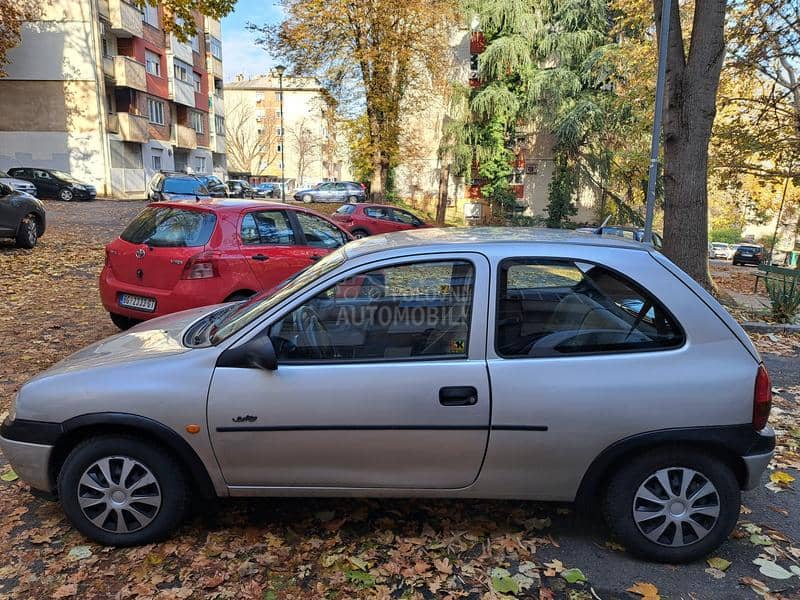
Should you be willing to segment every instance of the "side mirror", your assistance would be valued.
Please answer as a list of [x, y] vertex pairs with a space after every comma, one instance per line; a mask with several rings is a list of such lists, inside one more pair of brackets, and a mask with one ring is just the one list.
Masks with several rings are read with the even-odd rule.
[[273, 371], [278, 368], [277, 356], [272, 343], [268, 335], [262, 334], [240, 345], [226, 350], [217, 358], [216, 367], [259, 369]]

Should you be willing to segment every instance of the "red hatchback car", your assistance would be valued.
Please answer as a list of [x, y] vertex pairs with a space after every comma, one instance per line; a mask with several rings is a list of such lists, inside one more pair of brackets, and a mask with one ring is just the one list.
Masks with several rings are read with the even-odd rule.
[[124, 329], [139, 321], [195, 307], [243, 299], [255, 293], [275, 286], [352, 239], [351, 235], [330, 220], [312, 211], [283, 204], [246, 200], [210, 200], [193, 203], [179, 202], [162, 202], [151, 204], [131, 222], [118, 239], [106, 246], [106, 259], [99, 283], [102, 302], [115, 324]]
[[410, 212], [389, 205], [367, 204], [344, 204], [331, 216], [335, 221], [352, 233], [354, 237], [361, 238], [371, 235], [405, 230], [431, 227]]

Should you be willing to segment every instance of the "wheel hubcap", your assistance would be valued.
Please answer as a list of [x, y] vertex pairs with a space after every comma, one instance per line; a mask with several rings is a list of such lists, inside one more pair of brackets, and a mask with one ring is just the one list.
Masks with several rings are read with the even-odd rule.
[[700, 472], [684, 467], [672, 467], [663, 469], [647, 477], [637, 490], [633, 503], [633, 518], [640, 532], [651, 541], [663, 546], [680, 547], [698, 542], [709, 534], [718, 520], [720, 509], [720, 502], [718, 493], [711, 481]]
[[155, 477], [145, 465], [133, 458], [122, 456], [113, 456], [98, 460], [86, 469], [80, 479], [77, 488], [79, 505], [85, 517], [95, 525], [103, 530], [115, 533], [127, 533], [139, 530], [150, 524], [159, 512], [162, 502], [161, 490]]

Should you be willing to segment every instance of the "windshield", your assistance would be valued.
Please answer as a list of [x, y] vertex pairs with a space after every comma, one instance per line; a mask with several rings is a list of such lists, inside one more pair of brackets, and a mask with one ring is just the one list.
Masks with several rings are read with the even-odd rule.
[[163, 186], [163, 193], [198, 195], [206, 194], [207, 192], [201, 182], [193, 179], [177, 178], [165, 179]]
[[344, 263], [346, 256], [343, 250], [339, 249], [308, 268], [296, 274], [274, 288], [257, 295], [241, 305], [235, 312], [226, 315], [211, 328], [209, 338], [212, 344], [216, 345], [242, 329], [281, 302], [301, 289], [317, 280]]
[[77, 182], [77, 180], [69, 174], [61, 171], [55, 170], [51, 170], [50, 173], [57, 178], [61, 179], [66, 181]]
[[135, 244], [144, 244], [161, 247], [190, 247], [203, 246], [210, 240], [216, 221], [216, 216], [211, 212], [191, 210], [168, 207], [160, 207], [152, 206], [147, 208], [134, 219], [119, 237], [124, 241]]

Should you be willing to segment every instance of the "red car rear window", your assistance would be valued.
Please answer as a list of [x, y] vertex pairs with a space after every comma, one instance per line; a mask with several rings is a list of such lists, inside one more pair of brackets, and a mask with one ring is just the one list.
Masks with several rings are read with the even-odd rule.
[[187, 247], [204, 246], [209, 240], [213, 232], [216, 222], [216, 216], [210, 212], [184, 209], [173, 207], [156, 207], [152, 206], [147, 208], [132, 221], [120, 236], [122, 240], [136, 244], [145, 244], [161, 247]]

